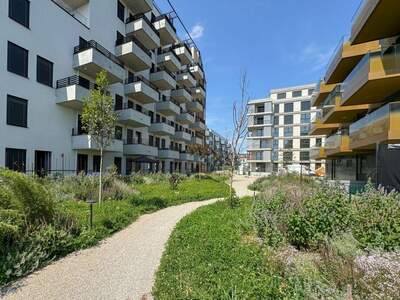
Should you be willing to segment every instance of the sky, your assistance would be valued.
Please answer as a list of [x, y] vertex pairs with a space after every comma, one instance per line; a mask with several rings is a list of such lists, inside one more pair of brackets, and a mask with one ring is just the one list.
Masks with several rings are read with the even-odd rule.
[[[225, 136], [230, 136], [232, 125], [232, 103], [240, 99], [240, 75], [243, 70], [247, 73], [249, 84], [248, 90], [250, 99], [266, 98], [271, 89], [318, 82], [324, 75], [326, 66], [341, 38], [349, 34], [352, 18], [360, 4], [361, 0], [233, 0], [170, 0], [194, 39], [202, 54], [207, 80], [207, 105], [206, 118], [207, 126]], [[167, 0], [156, 0], [163, 12], [168, 12]], [[184, 39], [184, 34], [178, 31]]]

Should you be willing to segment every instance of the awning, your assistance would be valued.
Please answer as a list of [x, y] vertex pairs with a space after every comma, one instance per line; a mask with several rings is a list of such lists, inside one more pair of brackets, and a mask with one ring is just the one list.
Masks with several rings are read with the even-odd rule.
[[131, 161], [139, 163], [158, 163], [159, 161], [146, 156], [139, 156], [141, 157], [133, 158]]

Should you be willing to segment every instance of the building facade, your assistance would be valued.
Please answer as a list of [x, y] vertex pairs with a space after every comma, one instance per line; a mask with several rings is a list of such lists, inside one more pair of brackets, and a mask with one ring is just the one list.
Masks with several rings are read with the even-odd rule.
[[313, 99], [313, 105], [320, 107], [321, 111], [311, 129], [312, 134], [328, 134], [325, 145], [320, 151], [314, 153], [313, 159], [327, 159], [327, 179], [346, 181], [350, 184], [370, 180], [378, 185], [382, 185], [390, 189], [400, 189], [400, 167], [399, 163], [400, 123], [399, 115], [400, 99], [400, 24], [397, 18], [398, 5], [397, 1], [373, 0], [366, 0], [356, 13], [348, 40], [341, 40], [329, 64], [324, 78], [319, 84]]
[[322, 166], [324, 162], [314, 160], [310, 156], [310, 150], [323, 144], [324, 140], [324, 136], [320, 135], [310, 135], [309, 132], [311, 119], [317, 114], [317, 109], [311, 106], [311, 98], [314, 92], [315, 86], [314, 84], [271, 90], [269, 98], [249, 101], [248, 120], [248, 162], [250, 166], [250, 171], [254, 174], [260, 173], [260, 174], [276, 172], [290, 165], [303, 165], [307, 169], [314, 171]]
[[226, 164], [229, 153], [229, 143], [227, 139], [213, 130], [207, 127], [205, 134], [206, 138], [206, 144], [210, 150], [210, 154], [207, 158], [207, 172], [221, 171]]
[[192, 41], [182, 41], [177, 34], [178, 19], [174, 13], [162, 13], [151, 0], [46, 0], [42, 1], [8, 0], [0, 2], [0, 37], [2, 58], [0, 62], [0, 165], [14, 170], [39, 172], [43, 171], [97, 172], [99, 168], [99, 151], [89, 135], [83, 131], [80, 119], [83, 100], [95, 86], [94, 81], [99, 71], [106, 70], [118, 120], [115, 130], [115, 140], [105, 153], [105, 166], [116, 165], [121, 173], [128, 174], [137, 171], [192, 172], [205, 169], [205, 162], [186, 151], [189, 144], [205, 144], [205, 129], [206, 81], [200, 52]]

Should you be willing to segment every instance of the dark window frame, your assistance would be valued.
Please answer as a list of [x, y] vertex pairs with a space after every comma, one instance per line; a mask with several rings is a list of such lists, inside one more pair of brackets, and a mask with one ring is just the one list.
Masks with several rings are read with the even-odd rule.
[[[117, 1], [117, 15], [118, 19], [119, 19], [123, 22], [125, 22], [125, 8], [124, 4], [121, 3], [121, 1]], [[123, 15], [120, 14], [122, 13]]]
[[[49, 60], [38, 55], [37, 55], [36, 74], [36, 78], [37, 82], [50, 87], [53, 87], [54, 69], [54, 63]], [[49, 71], [49, 76], [48, 81], [43, 78], [39, 78], [41, 77], [39, 72], [40, 70], [40, 66], [44, 66], [39, 64], [42, 63], [47, 64], [47, 65], [49, 68], [50, 69], [45, 71]]]
[[[12, 42], [8, 41], [7, 52], [7, 71], [25, 78], [28, 78], [29, 70], [29, 50], [26, 49]], [[23, 51], [26, 55], [24, 63], [24, 68], [23, 72], [18, 72], [20, 71], [12, 68], [16, 66], [14, 65], [13, 67], [12, 62], [13, 62], [12, 58], [16, 58], [17, 57], [13, 57], [9, 54], [15, 54], [15, 49], [16, 48]], [[13, 49], [10, 47], [16, 47]]]
[[293, 91], [292, 94], [292, 98], [297, 98], [302, 97], [302, 91], [300, 90], [296, 90], [298, 91]]
[[[21, 25], [29, 29], [30, 29], [30, 1], [28, 0], [9, 0], [8, 15], [9, 18]], [[16, 1], [23, 1], [25, 2], [27, 6], [24, 8], [28, 11], [23, 12], [26, 14], [23, 19], [25, 20], [17, 19], [19, 18], [15, 15], [13, 15], [13, 9], [12, 11], [13, 6], [11, 5]], [[17, 11], [17, 12], [21, 13], [22, 12], [19, 8]]]
[[[24, 128], [28, 128], [28, 100], [23, 98], [8, 94], [7, 97], [7, 106], [6, 111], [7, 109], [6, 116], [6, 124], [11, 126], [15, 126]], [[24, 117], [23, 115], [22, 117], [22, 123], [14, 122], [11, 119], [11, 112], [10, 101], [11, 99], [16, 102], [20, 102], [18, 103], [21, 104], [25, 105]]]
[[[26, 157], [27, 151], [26, 149], [6, 148], [5, 149], [5, 167], [6, 167], [11, 170], [22, 172], [26, 173]], [[12, 153], [10, 152], [14, 152], [14, 156], [16, 155], [23, 158], [23, 159], [20, 161], [24, 163], [18, 167], [11, 167], [10, 169], [10, 163], [9, 159], [13, 158], [12, 157]], [[19, 154], [16, 153], [19, 152]], [[22, 154], [22, 156], [19, 155]]]

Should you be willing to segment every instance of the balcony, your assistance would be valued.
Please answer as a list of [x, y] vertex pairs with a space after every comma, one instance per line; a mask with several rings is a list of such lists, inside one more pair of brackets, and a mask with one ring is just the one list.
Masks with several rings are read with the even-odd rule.
[[192, 101], [192, 96], [190, 92], [190, 91], [185, 88], [178, 88], [180, 89], [172, 90], [171, 93], [171, 98], [178, 102], [179, 103], [183, 103]]
[[174, 74], [173, 74], [163, 67], [158, 67], [155, 71], [150, 73], [150, 80], [158, 89], [163, 90], [170, 90], [176, 87], [176, 79]]
[[162, 122], [157, 122], [159, 123], [152, 123], [149, 129], [149, 132], [160, 136], [174, 136], [175, 134], [175, 128], [171, 124]]
[[157, 157], [158, 155], [158, 148], [153, 146], [149, 145], [148, 141], [133, 139], [134, 140], [129, 140], [124, 144], [123, 149], [123, 154], [127, 156], [146, 156]]
[[322, 124], [339, 123], [350, 123], [354, 121], [359, 115], [365, 113], [370, 110], [374, 108], [374, 106], [367, 104], [363, 104], [346, 106], [342, 106], [342, 97], [341, 86], [337, 85], [335, 89], [331, 92], [322, 105]]
[[176, 131], [174, 137], [175, 140], [178, 140], [183, 142], [190, 143], [191, 141], [191, 134], [187, 132], [183, 131]]
[[203, 80], [204, 78], [204, 72], [202, 66], [199, 64], [195, 64], [190, 66], [190, 71], [198, 81]]
[[196, 136], [194, 136], [191, 138], [191, 142], [192, 144], [203, 145], [203, 139]]
[[351, 32], [351, 36], [350, 41], [354, 44], [362, 43], [394, 36], [399, 34], [400, 20], [395, 12], [399, 9], [398, 1], [394, 0], [364, 0], [362, 4], [354, 17]]
[[310, 128], [309, 135], [327, 135], [332, 133], [338, 129], [341, 125], [340, 123], [336, 123], [328, 124], [322, 122], [322, 114], [323, 113], [319, 112], [315, 120], [311, 124]]
[[204, 120], [202, 120], [198, 118], [197, 117], [194, 123], [190, 125], [190, 128], [197, 131], [204, 131], [206, 128]]
[[153, 24], [155, 28], [159, 33], [162, 47], [163, 46], [167, 46], [168, 45], [175, 44], [178, 40], [175, 27], [174, 26], [170, 17], [164, 14], [156, 17], [152, 20]]
[[186, 152], [180, 152], [180, 160], [185, 161], [194, 161], [194, 155], [192, 154], [190, 154]]
[[359, 62], [366, 53], [380, 51], [381, 47], [379, 41], [374, 41], [356, 45], [353, 45], [349, 42], [344, 42], [344, 39], [342, 38], [331, 59], [329, 63], [325, 78], [325, 82], [329, 84], [335, 83], [339, 83], [343, 82], [350, 73]]
[[161, 159], [167, 159], [178, 160], [180, 159], [180, 155], [179, 151], [174, 150], [170, 149], [159, 149], [158, 153], [158, 157]]
[[151, 11], [153, 6], [152, 1], [153, 0], [125, 0], [124, 3], [134, 12], [138, 14], [141, 13], [146, 13]]
[[195, 86], [196, 86], [196, 80], [189, 70], [187, 69], [176, 72], [178, 73], [177, 74], [177, 82], [181, 85], [185, 86], [186, 88], [190, 89]]
[[116, 40], [116, 48], [115, 52], [117, 57], [133, 70], [136, 71], [142, 71], [150, 68], [152, 64], [151, 57], [151, 52], [138, 40], [133, 36], [126, 37]]
[[204, 100], [205, 100], [206, 96], [206, 93], [203, 87], [199, 85], [199, 86], [193, 88], [192, 91], [192, 96], [197, 99]]
[[349, 105], [384, 102], [385, 100], [399, 91], [400, 81], [400, 45], [390, 46], [384, 53], [384, 51], [367, 54], [359, 63], [342, 84], [343, 88], [343, 105]]
[[348, 134], [344, 134], [336, 133], [326, 138], [325, 143], [325, 153], [327, 157], [342, 156], [347, 155], [352, 152], [350, 148], [350, 139]]
[[191, 113], [187, 112], [182, 112], [176, 117], [176, 121], [182, 124], [187, 125], [193, 124], [195, 122], [195, 118]]
[[179, 43], [181, 44], [174, 45], [173, 48], [175, 52], [175, 54], [179, 57], [182, 64], [183, 65], [188, 65], [192, 63], [193, 61], [193, 60], [190, 48], [189, 47], [186, 43]]
[[336, 86], [336, 84], [327, 84], [322, 80], [321, 80], [318, 85], [315, 91], [314, 92], [311, 102], [312, 102], [311, 105], [312, 107], [316, 106], [317, 107], [321, 105], [321, 104], [329, 94], [333, 91]]
[[135, 76], [128, 78], [125, 82], [124, 90], [126, 96], [134, 99], [144, 104], [155, 103], [159, 101], [160, 96], [156, 86], [154, 85], [147, 79], [142, 76]]
[[157, 60], [157, 64], [163, 66], [171, 72], [176, 72], [181, 69], [181, 63], [178, 57], [172, 48], [168, 48], [170, 49], [159, 49], [158, 52]]
[[166, 116], [176, 116], [180, 114], [181, 108], [178, 103], [177, 104], [174, 100], [167, 98], [163, 98], [163, 100], [157, 103], [156, 106], [156, 111], [161, 113]]
[[78, 110], [82, 109], [84, 99], [90, 95], [90, 89], [94, 89], [95, 85], [88, 80], [79, 76], [75, 75], [73, 76], [58, 80], [56, 84], [56, 103], [63, 106], [73, 109]]
[[393, 102], [387, 104], [354, 123], [350, 127], [350, 149], [375, 149], [377, 143], [385, 142], [391, 144], [396, 143], [400, 143], [400, 102]]
[[118, 82], [122, 82], [125, 76], [125, 72], [124, 68], [122, 64], [117, 57], [96, 42], [92, 40], [90, 41], [81, 42], [79, 46], [74, 47], [74, 60], [73, 67], [77, 70], [87, 75], [92, 78], [96, 78], [97, 75], [100, 71], [105, 70], [107, 71], [107, 77], [110, 84], [113, 84]]
[[121, 109], [116, 109], [117, 114], [118, 116], [117, 121], [122, 124], [133, 127], [149, 127], [151, 122], [150, 117], [148, 114], [148, 111], [142, 108], [141, 109], [125, 106]]
[[[85, 134], [86, 133], [81, 133], [80, 134], [78, 130], [73, 130], [72, 133], [72, 149], [75, 150], [83, 150], [96, 151], [100, 151], [100, 147], [98, 145], [94, 140], [91, 135]], [[115, 152], [122, 153], [123, 151], [123, 142], [124, 141], [115, 139], [116, 140], [113, 140], [110, 146], [106, 147], [105, 152]]]
[[187, 110], [191, 112], [199, 113], [203, 111], [203, 106], [200, 102], [193, 100], [195, 101], [188, 102], [186, 105]]
[[310, 160], [322, 160], [326, 159], [326, 155], [325, 150], [323, 147], [318, 147], [310, 149]]
[[139, 14], [134, 16], [129, 17], [126, 21], [126, 31], [128, 35], [132, 35], [144, 45], [147, 49], [152, 50], [158, 48], [160, 45], [160, 37], [158, 32], [153, 25], [144, 14]]

